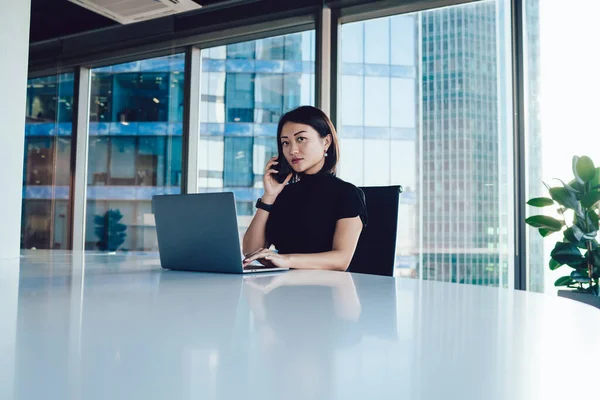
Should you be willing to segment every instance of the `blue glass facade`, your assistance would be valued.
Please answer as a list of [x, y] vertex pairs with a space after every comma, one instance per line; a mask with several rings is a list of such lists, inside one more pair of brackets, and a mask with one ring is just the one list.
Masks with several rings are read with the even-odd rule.
[[315, 105], [315, 34], [314, 30], [202, 50], [202, 69], [198, 185], [198, 192], [231, 191], [236, 195], [240, 234], [245, 231], [254, 213], [254, 203], [262, 194], [262, 182], [264, 166], [270, 157], [277, 154], [276, 131], [279, 118], [287, 111], [305, 104]]
[[61, 75], [30, 79], [27, 86], [25, 146], [23, 172], [23, 189], [21, 247], [43, 249], [67, 249], [70, 245], [71, 218], [70, 207], [73, 101], [74, 79], [73, 73]]
[[[86, 249], [115, 250], [155, 250], [157, 245], [151, 208], [151, 197], [157, 194], [175, 194], [181, 191], [182, 167], [182, 133], [184, 105], [184, 54], [170, 56], [92, 69], [90, 108], [86, 237]], [[125, 240], [117, 246], [106, 246], [106, 236], [113, 234], [117, 223], [125, 225]], [[117, 220], [108, 219], [113, 210], [123, 216]]]

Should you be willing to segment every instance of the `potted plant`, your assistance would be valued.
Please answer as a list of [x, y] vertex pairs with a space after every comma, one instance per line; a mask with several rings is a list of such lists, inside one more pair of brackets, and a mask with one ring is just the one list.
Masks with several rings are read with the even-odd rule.
[[547, 215], [535, 215], [526, 219], [526, 223], [537, 229], [543, 238], [557, 232], [563, 235], [562, 240], [557, 242], [551, 253], [549, 268], [554, 271], [562, 266], [571, 268], [570, 273], [556, 280], [555, 286], [567, 288], [558, 292], [559, 296], [570, 298], [600, 308], [599, 280], [600, 276], [600, 247], [596, 239], [599, 228], [598, 202], [600, 201], [600, 168], [596, 168], [591, 159], [587, 156], [579, 157], [574, 155], [572, 165], [573, 173], [575, 178], [567, 184], [557, 179], [562, 184], [556, 187], [551, 187], [545, 183], [551, 198], [541, 197], [530, 199], [527, 204], [534, 207], [547, 207], [557, 205], [558, 219]]
[[119, 221], [123, 218], [123, 216], [119, 209], [110, 209], [103, 215], [95, 215], [94, 218], [96, 226], [95, 229], [95, 233], [99, 240], [96, 244], [99, 250], [103, 251], [114, 252], [125, 242], [127, 226]]

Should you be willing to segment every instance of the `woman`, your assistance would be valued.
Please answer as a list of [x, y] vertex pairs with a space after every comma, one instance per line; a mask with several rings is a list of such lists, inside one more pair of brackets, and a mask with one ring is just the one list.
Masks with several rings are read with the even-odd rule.
[[[278, 124], [277, 135], [279, 157], [274, 157], [267, 163], [263, 180], [265, 193], [257, 202], [257, 211], [243, 239], [244, 267], [256, 259], [265, 265], [285, 268], [334, 270], [345, 271], [351, 261], [361, 232], [367, 221], [364, 193], [354, 185], [343, 181], [335, 176], [339, 153], [337, 134], [329, 118], [319, 109], [304, 105], [283, 115]], [[283, 171], [292, 169], [282, 184], [276, 179], [277, 167]], [[270, 251], [271, 244], [275, 246], [277, 252]]]

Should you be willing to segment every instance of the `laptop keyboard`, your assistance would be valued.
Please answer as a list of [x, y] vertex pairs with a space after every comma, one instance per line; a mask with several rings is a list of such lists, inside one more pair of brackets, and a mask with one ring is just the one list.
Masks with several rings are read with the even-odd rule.
[[243, 268], [246, 270], [252, 270], [265, 269], [269, 269], [278, 268], [274, 266], [265, 266], [255, 261], [245, 267]]

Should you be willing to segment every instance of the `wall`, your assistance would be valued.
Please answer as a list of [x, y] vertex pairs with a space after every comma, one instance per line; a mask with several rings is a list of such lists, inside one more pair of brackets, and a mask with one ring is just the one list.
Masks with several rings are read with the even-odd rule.
[[4, 95], [0, 97], [0, 121], [2, 129], [0, 133], [0, 156], [2, 172], [0, 176], [0, 187], [4, 188], [0, 201], [0, 258], [15, 258], [19, 256], [20, 239], [21, 205], [25, 115], [27, 69], [28, 71], [28, 55], [30, 0], [20, 0], [18, 1], [3, 1], [0, 17], [0, 49], [4, 62], [0, 63], [0, 82]]

